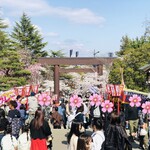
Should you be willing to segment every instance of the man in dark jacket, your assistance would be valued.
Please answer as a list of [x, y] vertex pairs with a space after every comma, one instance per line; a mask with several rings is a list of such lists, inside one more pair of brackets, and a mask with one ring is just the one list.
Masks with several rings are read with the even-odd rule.
[[132, 107], [128, 104], [126, 104], [125, 107], [125, 117], [127, 122], [129, 123], [131, 139], [133, 141], [136, 135], [137, 135], [138, 123], [139, 118], [138, 117], [138, 108], [136, 107]]

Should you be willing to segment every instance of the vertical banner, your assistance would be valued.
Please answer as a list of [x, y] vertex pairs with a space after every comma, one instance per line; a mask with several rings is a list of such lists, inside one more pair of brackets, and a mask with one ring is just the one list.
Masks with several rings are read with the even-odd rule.
[[25, 96], [29, 96], [31, 91], [31, 86], [30, 85], [26, 85], [24, 88], [24, 90]]
[[117, 110], [119, 115], [120, 111], [120, 97], [123, 92], [123, 90], [124, 86], [122, 85], [116, 85], [110, 84], [106, 86], [107, 93], [111, 93], [109, 95], [111, 94], [113, 102], [114, 105], [114, 102], [115, 104], [114, 99], [117, 98]]
[[38, 91], [39, 85], [33, 85], [32, 84], [31, 89], [34, 93], [38, 93]]
[[120, 97], [123, 91], [124, 86], [122, 85], [114, 85], [116, 93], [116, 96]]
[[111, 94], [110, 84], [107, 84], [106, 87], [106, 92], [109, 94]]
[[115, 86], [112, 84], [110, 84], [111, 94], [112, 96], [116, 96]]
[[16, 87], [14, 88], [16, 96], [18, 95], [23, 96], [24, 96], [24, 87]]
[[110, 84], [107, 84], [106, 87], [106, 93], [108, 94], [107, 99], [110, 100], [111, 90], [110, 88]]

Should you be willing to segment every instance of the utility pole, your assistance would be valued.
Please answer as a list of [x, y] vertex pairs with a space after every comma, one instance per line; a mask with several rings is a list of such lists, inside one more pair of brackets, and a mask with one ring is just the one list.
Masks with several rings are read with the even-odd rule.
[[94, 53], [93, 54], [95, 58], [96, 54], [100, 53], [100, 51], [95, 52], [95, 48], [94, 51]]

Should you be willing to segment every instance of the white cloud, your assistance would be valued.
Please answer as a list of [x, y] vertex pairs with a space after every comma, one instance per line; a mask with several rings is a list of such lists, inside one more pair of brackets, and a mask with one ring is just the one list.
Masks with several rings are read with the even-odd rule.
[[57, 41], [59, 40], [55, 41], [52, 41], [49, 43], [51, 46], [53, 50], [61, 50], [67, 55], [69, 55], [69, 50], [72, 49], [73, 49], [73, 55], [75, 58], [75, 52], [78, 51], [79, 51], [79, 56], [87, 56], [91, 55], [91, 51], [86, 48], [84, 44], [85, 43], [82, 43], [73, 39], [68, 39], [64, 41]]
[[63, 8], [59, 8], [61, 9], [57, 9], [60, 11], [57, 11], [57, 14], [70, 20], [71, 21], [76, 22], [74, 23], [91, 24], [100, 24], [104, 22], [106, 20], [103, 17], [95, 15], [95, 14], [88, 9], [87, 8], [79, 9]]
[[9, 18], [4, 18], [2, 22], [6, 25], [9, 26], [11, 26], [11, 22], [10, 22]]
[[77, 49], [78, 50], [83, 49], [84, 45], [84, 44], [79, 42], [75, 40], [67, 39], [69, 40], [61, 41], [53, 41], [52, 44], [58, 47], [60, 48], [58, 49]]
[[54, 32], [48, 32], [50, 33], [45, 33], [44, 36], [49, 37], [58, 37], [60, 35], [58, 33]]
[[30, 15], [54, 15], [67, 19], [72, 22], [83, 24], [95, 24], [102, 25], [105, 20], [104, 18], [96, 14], [90, 10], [86, 8], [77, 9], [64, 7], [54, 7], [47, 4], [46, 1], [42, 0], [24, 0], [26, 1], [20, 0], [0, 0], [0, 3], [2, 7], [5, 7], [9, 9], [9, 15], [20, 15], [23, 11], [29, 14]]

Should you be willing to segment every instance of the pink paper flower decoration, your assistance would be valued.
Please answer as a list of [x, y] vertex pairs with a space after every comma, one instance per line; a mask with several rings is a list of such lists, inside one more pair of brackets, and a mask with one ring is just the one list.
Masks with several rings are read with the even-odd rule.
[[4, 102], [3, 103], [3, 98], [4, 97], [0, 96], [0, 104], [1, 106]]
[[109, 113], [113, 111], [113, 107], [112, 109], [113, 105], [114, 107], [113, 103], [108, 100], [104, 100], [106, 101], [102, 102], [101, 107], [102, 105], [102, 111], [104, 112], [108, 111]]
[[102, 96], [97, 94], [92, 94], [94, 95], [91, 95], [89, 99], [90, 99], [90, 105], [92, 106], [96, 105], [94, 106], [99, 106], [101, 104], [102, 100]]
[[73, 107], [80, 107], [82, 102], [83, 102], [81, 98], [76, 95], [73, 95], [70, 99], [70, 105]]
[[143, 110], [142, 111], [144, 114], [149, 113], [150, 113], [150, 102], [146, 101], [148, 102], [143, 103], [142, 106]]
[[40, 96], [39, 94], [38, 101], [41, 106], [47, 106], [51, 104], [51, 103], [50, 99], [51, 100], [50, 96], [45, 93], [42, 93]]
[[130, 104], [131, 107], [135, 107], [134, 106], [138, 107], [142, 104], [140, 103], [141, 101], [141, 97], [137, 95], [134, 95], [129, 98]]

